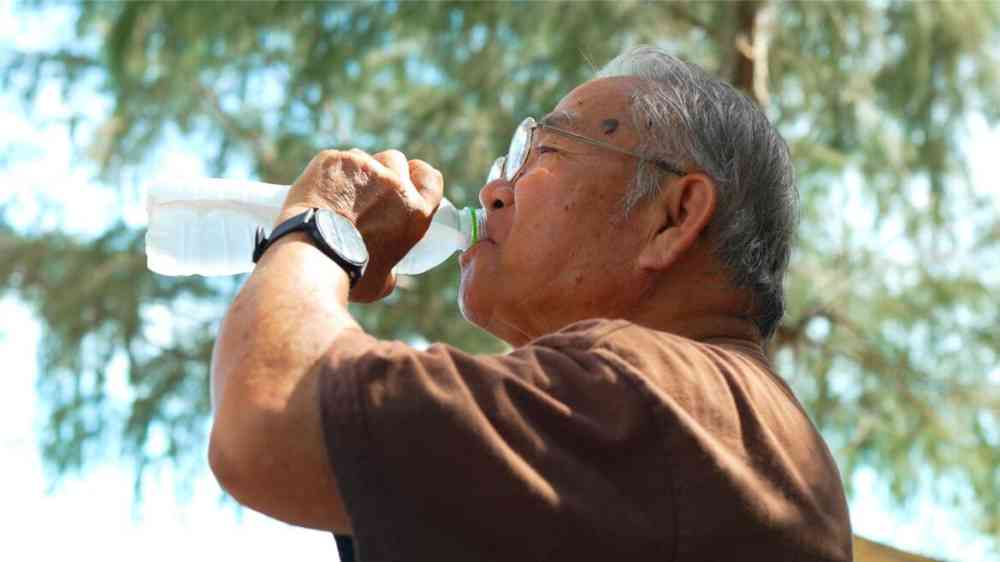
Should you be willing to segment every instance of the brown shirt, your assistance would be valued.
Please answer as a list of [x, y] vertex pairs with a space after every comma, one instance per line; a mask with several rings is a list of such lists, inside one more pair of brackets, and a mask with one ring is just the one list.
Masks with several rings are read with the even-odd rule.
[[381, 342], [354, 329], [337, 339], [328, 355], [321, 382], [321, 406], [328, 451], [353, 526], [355, 547], [362, 561], [582, 561], [851, 560], [851, 532], [840, 476], [829, 451], [788, 387], [770, 369], [758, 346], [748, 341], [725, 339], [695, 341], [620, 320], [587, 320], [500, 356], [474, 356], [439, 343], [422, 352], [398, 342]]

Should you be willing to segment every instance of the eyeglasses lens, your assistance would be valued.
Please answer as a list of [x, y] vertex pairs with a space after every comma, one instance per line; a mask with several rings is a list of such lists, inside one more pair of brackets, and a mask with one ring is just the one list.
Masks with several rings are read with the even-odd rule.
[[502, 156], [496, 159], [491, 166], [485, 183], [489, 183], [496, 180], [500, 178], [503, 170], [505, 158], [506, 157]]
[[534, 123], [533, 119], [529, 117], [519, 125], [512, 138], [504, 166], [503, 174], [505, 179], [510, 180], [514, 177], [523, 165], [527, 156], [530, 140], [532, 127]]

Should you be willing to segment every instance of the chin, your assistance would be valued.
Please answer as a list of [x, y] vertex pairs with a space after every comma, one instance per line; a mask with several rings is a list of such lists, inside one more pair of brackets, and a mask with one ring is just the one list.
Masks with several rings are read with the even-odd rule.
[[525, 338], [519, 337], [516, 331], [511, 329], [503, 322], [498, 322], [494, 302], [481, 290], [473, 291], [465, 282], [464, 276], [460, 285], [458, 303], [462, 315], [467, 321], [488, 333], [506, 342], [512, 346], [516, 347], [526, 342]]
[[458, 299], [459, 308], [463, 317], [469, 322], [481, 328], [486, 329], [485, 325], [485, 317], [483, 304], [478, 296], [481, 291], [473, 291], [470, 285], [472, 285], [470, 278], [466, 276], [464, 270], [460, 280]]
[[458, 294], [458, 303], [461, 314], [470, 323], [515, 347], [522, 345], [531, 339], [511, 322], [504, 320], [510, 316], [506, 314], [508, 294], [502, 290], [507, 287], [499, 280], [501, 276], [495, 271], [483, 272], [480, 265], [473, 261], [462, 268]]

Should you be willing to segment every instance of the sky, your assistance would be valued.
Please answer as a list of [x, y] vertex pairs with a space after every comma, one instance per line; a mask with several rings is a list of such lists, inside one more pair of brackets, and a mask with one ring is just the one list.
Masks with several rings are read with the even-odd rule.
[[[12, 296], [0, 297], [0, 352], [7, 377], [0, 396], [0, 453], [5, 477], [0, 480], [0, 496], [5, 500], [0, 519], [4, 540], [0, 546], [0, 559], [22, 559], [9, 553], [29, 553], [32, 560], [84, 559], [169, 561], [225, 556], [248, 562], [290, 558], [301, 560], [338, 560], [334, 541], [328, 533], [299, 529], [234, 506], [232, 502], [220, 502], [221, 492], [206, 465], [197, 477], [190, 498], [176, 495], [176, 473], [168, 467], [147, 475], [143, 503], [135, 505], [132, 493], [133, 469], [112, 456], [88, 468], [82, 475], [68, 477], [49, 494], [37, 443], [45, 423], [35, 389], [40, 328], [29, 308]], [[56, 119], [67, 114], [69, 106], [56, 87], [45, 87], [34, 113], [28, 116], [19, 102], [6, 92], [0, 92], [0, 151], [15, 147], [16, 158], [0, 167], [0, 204], [12, 204], [16, 226], [46, 230], [57, 228], [83, 235], [94, 234], [119, 214], [131, 225], [144, 225], [143, 182], [136, 178], [123, 190], [107, 189], [95, 183], [93, 167], [75, 153], [65, 126]], [[927, 497], [920, 497], [906, 511], [890, 506], [884, 486], [872, 472], [861, 471], [854, 480], [858, 492], [850, 507], [854, 532], [898, 547], [952, 560], [987, 561], [987, 543], [967, 533], [969, 525], [948, 508]], [[40, 46], [68, 35], [70, 20], [57, 12], [45, 19], [14, 16], [10, 4], [0, 2], [0, 57], [6, 47]], [[990, 147], [1000, 146], [1000, 130], [990, 130], [982, 120], [972, 120], [968, 145], [973, 183], [983, 190], [995, 191], [998, 177]], [[179, 142], [168, 142], [148, 164], [153, 169], [202, 170], [200, 157]], [[98, 114], [106, 109], [106, 103], [96, 97], [84, 100]], [[46, 198], [62, 205], [63, 213], [51, 213], [40, 201]], [[121, 381], [117, 392], [128, 392]]]

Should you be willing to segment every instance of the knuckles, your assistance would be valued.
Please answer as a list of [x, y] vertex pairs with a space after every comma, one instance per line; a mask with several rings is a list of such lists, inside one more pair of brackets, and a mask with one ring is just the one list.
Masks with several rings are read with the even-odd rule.
[[386, 158], [404, 162], [406, 161], [405, 155], [400, 151], [396, 149], [389, 149], [379, 153], [385, 156]]
[[313, 162], [322, 165], [338, 160], [345, 153], [341, 151], [333, 149], [326, 149], [321, 151], [313, 158]]
[[331, 164], [338, 162], [349, 162], [355, 164], [356, 166], [368, 163], [372, 157], [360, 149], [354, 148], [349, 150], [344, 151], [333, 149], [325, 149], [321, 151], [313, 158], [313, 162], [319, 163], [327, 167]]
[[438, 183], [443, 185], [443, 175], [439, 170], [423, 160], [415, 159], [410, 161], [410, 167], [411, 173], [418, 174]]
[[356, 184], [375, 181], [384, 185], [399, 185], [399, 179], [395, 173], [386, 174], [386, 169], [393, 169], [387, 162], [406, 162], [413, 182], [422, 187], [433, 189], [443, 187], [444, 177], [441, 171], [425, 161], [419, 159], [407, 160], [404, 153], [395, 149], [389, 149], [373, 156], [357, 148], [348, 150], [326, 149], [319, 152], [314, 156], [310, 166], [314, 173], [327, 178], [344, 178]]

